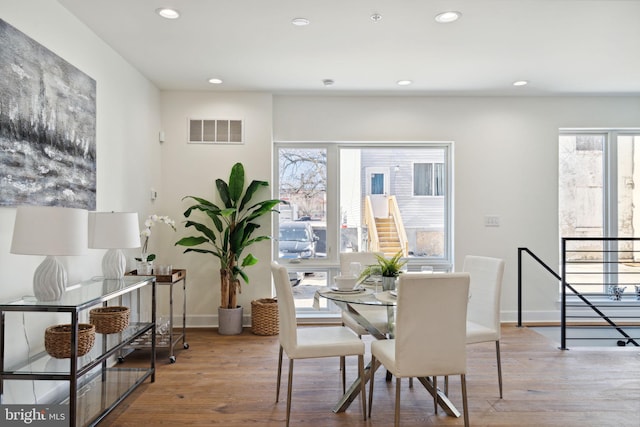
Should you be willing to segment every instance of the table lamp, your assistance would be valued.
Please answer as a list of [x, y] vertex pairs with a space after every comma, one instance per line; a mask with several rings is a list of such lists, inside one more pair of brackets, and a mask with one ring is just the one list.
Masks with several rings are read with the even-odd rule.
[[89, 212], [89, 227], [88, 231], [89, 239], [89, 248], [100, 249], [108, 249], [102, 260], [102, 268], [104, 279], [120, 279], [124, 277], [126, 266], [126, 258], [120, 249], [140, 247], [140, 233], [137, 213], [127, 212]]
[[14, 254], [39, 255], [47, 256], [35, 271], [33, 281], [34, 295], [38, 301], [56, 301], [61, 298], [65, 290], [67, 282], [67, 273], [62, 264], [57, 260], [55, 256], [82, 255], [87, 252], [87, 210], [81, 209], [46, 206], [21, 206], [17, 208], [11, 248], [10, 252]]

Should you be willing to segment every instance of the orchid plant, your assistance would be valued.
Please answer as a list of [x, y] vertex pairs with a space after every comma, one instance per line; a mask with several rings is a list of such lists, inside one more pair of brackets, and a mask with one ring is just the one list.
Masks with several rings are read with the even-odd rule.
[[146, 219], [144, 224], [145, 228], [141, 231], [140, 235], [143, 240], [142, 251], [140, 258], [134, 258], [138, 261], [145, 262], [150, 262], [155, 260], [156, 256], [154, 253], [149, 254], [147, 253], [148, 249], [149, 239], [152, 233], [152, 229], [156, 223], [165, 224], [172, 228], [176, 232], [175, 221], [167, 216], [161, 216], [153, 214]]

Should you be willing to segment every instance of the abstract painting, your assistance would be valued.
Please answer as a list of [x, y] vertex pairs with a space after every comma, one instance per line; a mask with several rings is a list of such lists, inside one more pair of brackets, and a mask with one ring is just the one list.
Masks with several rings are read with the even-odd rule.
[[4, 21], [0, 19], [0, 206], [41, 205], [80, 208], [95, 210], [96, 203], [96, 84], [94, 80], [49, 50]]

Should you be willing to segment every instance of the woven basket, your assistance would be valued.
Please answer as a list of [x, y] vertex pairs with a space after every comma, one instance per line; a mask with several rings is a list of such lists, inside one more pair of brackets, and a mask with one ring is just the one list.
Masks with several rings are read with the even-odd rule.
[[267, 298], [265, 299], [259, 299], [251, 302], [252, 311], [252, 320], [251, 329], [254, 334], [266, 336], [278, 335], [279, 331], [278, 322], [278, 307], [276, 299]]
[[[72, 326], [69, 324], [62, 324], [49, 327], [45, 330], [45, 348], [48, 354], [55, 358], [62, 359], [71, 357], [71, 330]], [[79, 357], [88, 353], [94, 345], [95, 339], [95, 326], [90, 324], [78, 324], [78, 351], [77, 356]]]
[[128, 307], [120, 306], [111, 306], [107, 307], [101, 307], [90, 310], [90, 323], [96, 327], [96, 333], [107, 334], [117, 333], [126, 329], [129, 324], [129, 317], [130, 311]]

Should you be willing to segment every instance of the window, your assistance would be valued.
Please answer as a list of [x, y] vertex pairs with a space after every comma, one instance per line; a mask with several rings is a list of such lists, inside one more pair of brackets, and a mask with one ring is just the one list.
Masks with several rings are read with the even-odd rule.
[[[313, 294], [306, 291], [304, 286], [333, 286], [333, 277], [339, 273], [339, 252], [381, 251], [381, 232], [376, 243], [376, 220], [391, 217], [402, 219], [394, 227], [400, 247], [392, 251], [404, 250], [410, 270], [420, 271], [421, 265], [430, 265], [437, 271], [449, 271], [452, 264], [452, 208], [451, 143], [306, 143], [276, 143], [274, 151], [278, 168], [275, 174], [279, 198], [288, 201], [289, 205], [281, 206], [275, 218], [280, 237], [274, 244], [279, 262], [288, 267], [292, 284], [296, 284], [295, 293], [299, 310], [309, 309], [312, 313]], [[418, 188], [421, 194], [441, 197], [415, 197], [417, 173], [421, 176]], [[294, 231], [308, 230], [304, 240], [292, 238]], [[301, 303], [299, 298], [308, 298], [309, 302]]]
[[373, 173], [370, 178], [371, 180], [371, 194], [380, 195], [384, 194], [384, 174], [380, 173]]
[[444, 163], [414, 163], [414, 176], [413, 180], [414, 196], [444, 196], [445, 172]]
[[[595, 131], [581, 130], [562, 130], [559, 137], [559, 224], [561, 237], [638, 237], [635, 232], [640, 222], [640, 196], [634, 182], [640, 182], [640, 162], [637, 168], [635, 163], [640, 147], [640, 131], [600, 130]], [[594, 268], [594, 264], [602, 267], [602, 274], [614, 273], [613, 268], [630, 268], [639, 262], [637, 250], [630, 241], [604, 248], [601, 241], [584, 241], [572, 255], [576, 263], [583, 262], [584, 268]], [[574, 286], [582, 292], [609, 292], [605, 286], [598, 288], [598, 283], [605, 283], [601, 280], [594, 285]], [[573, 284], [587, 281], [579, 274], [580, 267], [572, 266], [576, 274], [566, 279]]]

